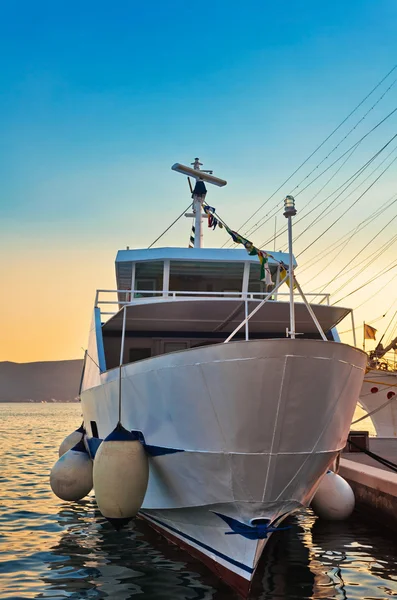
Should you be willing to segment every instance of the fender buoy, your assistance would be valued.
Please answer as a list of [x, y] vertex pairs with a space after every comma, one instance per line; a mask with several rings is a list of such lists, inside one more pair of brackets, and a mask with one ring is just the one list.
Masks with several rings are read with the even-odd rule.
[[312, 500], [311, 507], [318, 517], [328, 520], [344, 520], [350, 516], [354, 509], [355, 503], [355, 499], [353, 491], [348, 482], [339, 475], [329, 470], [324, 476]]
[[86, 433], [83, 423], [79, 428], [74, 431], [67, 436], [60, 445], [59, 450], [59, 457], [60, 457], [77, 444], [78, 444], [82, 437], [82, 435]]
[[75, 446], [60, 457], [53, 467], [50, 474], [50, 483], [52, 490], [56, 496], [63, 500], [70, 501], [76, 501], [85, 497], [91, 490], [93, 486], [93, 471], [92, 462], [86, 450], [83, 440], [81, 439]]
[[93, 480], [96, 499], [99, 509], [103, 516], [111, 522], [115, 528], [119, 529], [137, 514], [143, 503], [148, 484], [149, 470], [148, 458], [144, 448], [138, 438], [137, 434], [129, 432], [119, 423], [113, 431], [101, 444], [95, 456], [93, 472]]

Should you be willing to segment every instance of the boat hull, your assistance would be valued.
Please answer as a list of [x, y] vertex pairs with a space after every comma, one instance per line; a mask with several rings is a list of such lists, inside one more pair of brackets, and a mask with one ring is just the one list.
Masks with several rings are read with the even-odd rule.
[[366, 373], [360, 394], [359, 401], [360, 405], [369, 413], [375, 411], [371, 418], [378, 438], [390, 438], [397, 439], [397, 372], [391, 372], [375, 369], [371, 369]]
[[[140, 432], [150, 459], [149, 483], [141, 514], [154, 527], [200, 558], [241, 593], [246, 594], [268, 537], [287, 515], [309, 504], [323, 475], [345, 443], [363, 379], [366, 360], [365, 353], [344, 344], [314, 340], [277, 339], [213, 345], [159, 356], [122, 367], [121, 421], [127, 429]], [[119, 370], [113, 370], [96, 376], [92, 387], [88, 376], [83, 382], [82, 405], [89, 446], [93, 455], [101, 440], [113, 430], [118, 420]], [[96, 427], [98, 438], [93, 438], [93, 423]]]

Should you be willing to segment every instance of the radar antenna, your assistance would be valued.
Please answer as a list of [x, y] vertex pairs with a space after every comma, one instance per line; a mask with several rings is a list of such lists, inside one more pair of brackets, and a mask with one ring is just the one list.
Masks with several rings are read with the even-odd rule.
[[226, 186], [227, 182], [214, 176], [212, 170], [202, 170], [199, 168], [203, 165], [197, 156], [192, 164], [191, 162], [192, 167], [186, 166], [176, 162], [171, 168], [175, 171], [183, 174], [196, 180], [195, 186], [192, 192], [193, 203], [192, 204], [192, 213], [186, 213], [185, 217], [193, 217], [195, 220], [195, 232], [194, 247], [202, 247], [203, 238], [202, 219], [207, 216], [201, 212], [202, 204], [205, 199], [207, 191], [204, 181], [220, 187]]

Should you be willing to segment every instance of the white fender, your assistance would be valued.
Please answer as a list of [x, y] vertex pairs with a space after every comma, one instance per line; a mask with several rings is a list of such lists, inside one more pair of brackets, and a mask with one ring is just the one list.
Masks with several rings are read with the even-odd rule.
[[148, 484], [149, 470], [148, 458], [144, 449], [136, 434], [131, 433], [118, 424], [114, 430], [101, 444], [95, 456], [93, 472], [93, 480], [96, 499], [100, 512], [118, 529], [136, 515], [143, 503]]
[[355, 502], [355, 498], [353, 490], [346, 480], [339, 475], [329, 470], [324, 476], [312, 500], [311, 507], [318, 517], [328, 520], [343, 520], [349, 517], [354, 510]]
[[78, 444], [81, 439], [83, 434], [85, 434], [85, 430], [82, 424], [81, 426], [66, 437], [61, 444], [59, 448], [59, 457], [60, 457], [77, 444]]
[[75, 501], [84, 498], [91, 490], [93, 486], [93, 481], [92, 470], [93, 472], [92, 462], [84, 446], [83, 439], [79, 443], [60, 457], [53, 467], [50, 474], [50, 483], [52, 490], [56, 496], [63, 500], [70, 501]]

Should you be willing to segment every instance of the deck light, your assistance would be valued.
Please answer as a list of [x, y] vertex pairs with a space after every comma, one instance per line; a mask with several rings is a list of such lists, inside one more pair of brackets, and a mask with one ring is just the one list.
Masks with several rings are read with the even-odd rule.
[[295, 206], [295, 201], [293, 196], [289, 195], [287, 195], [284, 201], [284, 213], [283, 213], [286, 218], [291, 217], [296, 215], [297, 213]]

